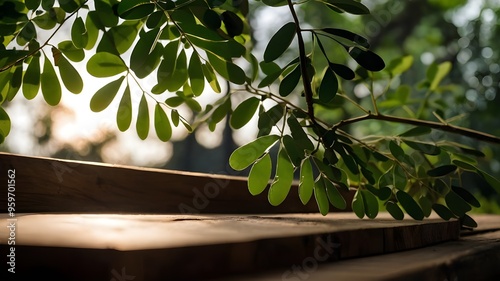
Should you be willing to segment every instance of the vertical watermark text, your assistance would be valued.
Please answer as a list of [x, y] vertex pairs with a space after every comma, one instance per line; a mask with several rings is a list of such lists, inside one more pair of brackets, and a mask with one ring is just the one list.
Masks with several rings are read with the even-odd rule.
[[16, 173], [15, 169], [9, 169], [7, 172], [8, 179], [7, 180], [7, 213], [9, 217], [7, 220], [8, 235], [8, 239], [7, 244], [10, 246], [8, 250], [7, 259], [7, 265], [8, 263], [7, 271], [10, 273], [15, 273], [16, 263], [15, 247], [16, 241], [16, 226], [17, 222], [15, 210], [16, 206], [16, 199], [15, 195], [16, 189]]

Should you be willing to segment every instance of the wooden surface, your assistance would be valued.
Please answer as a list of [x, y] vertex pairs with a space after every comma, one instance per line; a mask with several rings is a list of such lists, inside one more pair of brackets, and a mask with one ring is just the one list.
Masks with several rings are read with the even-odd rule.
[[[16, 169], [16, 212], [21, 213], [56, 212], [85, 213], [227, 213], [270, 213], [319, 212], [316, 203], [312, 199], [305, 207], [300, 201], [297, 194], [297, 185], [293, 187], [284, 203], [276, 207], [271, 206], [267, 199], [267, 191], [257, 196], [252, 196], [247, 189], [246, 178], [240, 177], [185, 172], [84, 162], [24, 156], [0, 153], [0, 182], [7, 182], [7, 169]], [[5, 207], [7, 198], [7, 188], [1, 188], [0, 205]], [[344, 194], [350, 203], [352, 200], [353, 193]], [[0, 212], [6, 212], [3, 207]]]
[[[219, 279], [217, 281], [256, 281], [295, 280], [322, 281], [328, 280], [343, 281], [355, 281], [359, 280], [374, 281], [410, 280], [421, 281], [463, 280], [486, 281], [500, 280], [500, 229], [497, 227], [500, 221], [500, 216], [477, 215], [473, 217], [479, 222], [483, 229], [478, 231], [469, 231], [466, 236], [457, 240], [408, 251], [362, 258], [339, 261], [334, 263], [328, 263], [320, 264], [313, 268], [304, 260], [287, 268], [264, 273]], [[292, 270], [298, 268], [297, 272]]]
[[[241, 273], [249, 273], [276, 268], [285, 268], [313, 256], [322, 262], [333, 261], [392, 252], [422, 247], [459, 238], [459, 221], [446, 222], [440, 219], [428, 219], [424, 221], [415, 221], [411, 219], [396, 221], [385, 214], [374, 220], [359, 220], [351, 213], [336, 213], [324, 217], [319, 214], [246, 215], [132, 215], [50, 214], [24, 214], [17, 216], [16, 250], [19, 271], [26, 274], [43, 269], [49, 276], [58, 275], [67, 280], [110, 280], [113, 269], [126, 268], [128, 274], [136, 276], [135, 280], [199, 280]], [[1, 241], [6, 241], [7, 231], [3, 228], [0, 232]], [[3, 215], [0, 225], [8, 224], [7, 217]], [[1, 245], [0, 249], [5, 252], [7, 245]], [[32, 278], [36, 276], [28, 275], [22, 278]]]

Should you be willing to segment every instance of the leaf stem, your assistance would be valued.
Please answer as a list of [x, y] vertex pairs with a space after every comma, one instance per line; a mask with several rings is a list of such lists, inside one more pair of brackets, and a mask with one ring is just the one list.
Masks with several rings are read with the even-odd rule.
[[55, 30], [44, 43], [36, 49], [34, 50], [30, 53], [22, 57], [11, 63], [0, 68], [0, 72], [6, 71], [15, 65], [29, 57], [33, 56], [34, 55], [44, 48], [45, 46], [49, 45], [50, 40], [55, 36], [62, 27], [66, 21], [74, 15], [78, 13], [78, 11], [89, 1], [87, 0], [86, 0], [73, 12], [67, 17], [63, 19], [61, 23], [59, 25]]
[[497, 144], [500, 144], [500, 137], [470, 129], [456, 126], [451, 124], [445, 124], [438, 122], [416, 119], [411, 119], [407, 118], [388, 115], [367, 113], [368, 114], [340, 121], [332, 127], [332, 130], [336, 130], [344, 126], [351, 124], [356, 123], [367, 120], [378, 120], [387, 122], [391, 122], [407, 124], [417, 126], [422, 126], [465, 136], [479, 140]]
[[287, 0], [288, 6], [296, 26], [296, 32], [298, 41], [299, 53], [300, 67], [302, 79], [307, 106], [307, 112], [309, 117], [314, 125], [319, 126], [316, 120], [314, 112], [313, 101], [313, 93], [311, 85], [311, 79], [309, 76], [307, 69], [307, 57], [305, 49], [305, 45], [304, 40], [301, 33], [302, 31], [299, 24], [299, 20], [294, 8], [293, 4], [291, 0]]

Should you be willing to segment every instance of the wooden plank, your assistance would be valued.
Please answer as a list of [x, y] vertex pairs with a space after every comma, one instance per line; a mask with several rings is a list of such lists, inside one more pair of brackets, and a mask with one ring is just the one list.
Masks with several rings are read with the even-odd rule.
[[[175, 171], [76, 161], [62, 160], [38, 157], [32, 157], [0, 153], [0, 182], [7, 183], [8, 169], [15, 169], [16, 193], [16, 212], [21, 213], [54, 212], [87, 213], [235, 213], [272, 213], [319, 212], [314, 199], [304, 206], [297, 197], [297, 185], [293, 187], [287, 199], [280, 206], [274, 207], [268, 203], [266, 192], [254, 197], [248, 192], [246, 178], [240, 177]], [[7, 188], [1, 188], [0, 205], [5, 207], [7, 198]], [[352, 200], [353, 193], [344, 193], [346, 200]], [[0, 212], [7, 212], [2, 207]]]
[[[311, 257], [323, 262], [379, 254], [433, 244], [458, 238], [460, 228], [458, 221], [446, 222], [436, 218], [420, 221], [409, 219], [394, 221], [387, 213], [374, 220], [360, 220], [351, 213], [336, 213], [324, 217], [319, 214], [245, 215], [156, 215], [24, 214], [17, 216], [16, 251], [19, 272], [32, 272], [40, 267], [50, 275], [60, 275], [71, 280], [111, 280], [113, 270], [127, 269], [127, 273], [136, 276], [137, 280], [199, 280], [239, 273], [248, 273], [277, 268], [289, 267]], [[414, 240], [418, 242], [394, 245], [387, 242], [388, 236]], [[0, 241], [5, 241], [8, 234], [5, 229], [0, 229]], [[3, 214], [0, 224], [8, 224], [8, 217]], [[1, 252], [7, 251], [8, 246], [0, 245]], [[441, 235], [430, 235], [434, 240], [424, 236], [435, 232]], [[52, 262], [62, 260], [59, 264]], [[435, 230], [429, 231], [428, 226]]]
[[377, 256], [346, 260], [333, 263], [320, 264], [312, 262], [308, 262], [307, 258], [298, 263], [282, 269], [264, 273], [241, 276], [234, 276], [230, 278], [216, 279], [220, 281], [257, 281], [292, 280], [325, 281], [323, 280], [348, 281], [356, 280], [375, 281], [412, 280], [418, 281], [467, 280], [483, 281], [500, 280], [500, 231], [470, 235], [459, 240], [409, 251]]

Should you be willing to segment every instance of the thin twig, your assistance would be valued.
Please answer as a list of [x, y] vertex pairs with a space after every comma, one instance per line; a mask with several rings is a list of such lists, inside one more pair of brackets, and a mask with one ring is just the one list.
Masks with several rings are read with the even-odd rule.
[[400, 123], [412, 125], [417, 126], [422, 126], [440, 130], [443, 131], [461, 135], [476, 139], [481, 141], [492, 142], [490, 143], [500, 144], [500, 137], [470, 129], [456, 126], [451, 124], [445, 124], [431, 121], [416, 119], [412, 119], [401, 117], [379, 114], [375, 114], [369, 113], [369, 114], [349, 119], [343, 120], [338, 123], [331, 128], [334, 130], [350, 124], [356, 123], [367, 120], [378, 120], [382, 121]]

